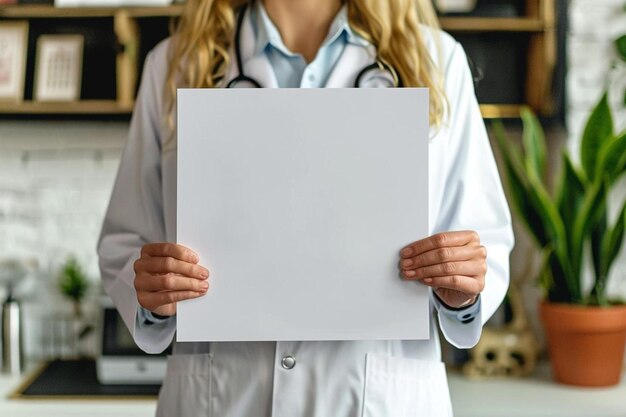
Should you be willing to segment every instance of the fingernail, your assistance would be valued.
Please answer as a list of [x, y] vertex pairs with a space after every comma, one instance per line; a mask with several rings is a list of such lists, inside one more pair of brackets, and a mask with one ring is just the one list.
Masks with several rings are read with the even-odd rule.
[[416, 275], [415, 271], [411, 270], [407, 271], [405, 271], [405, 276], [410, 277], [412, 277]]
[[201, 273], [201, 277], [205, 279], [207, 279], [209, 276], [209, 272], [207, 271], [202, 271]]
[[413, 264], [413, 260], [411, 259], [407, 259], [402, 261], [402, 266], [404, 267], [411, 266]]
[[432, 283], [433, 279], [431, 278], [424, 278], [422, 281], [425, 283]]
[[199, 260], [199, 256], [195, 253], [193, 253], [192, 256], [192, 262], [197, 263], [198, 263], [200, 259]]
[[207, 290], [209, 286], [208, 283], [204, 282], [202, 284], [201, 282], [200, 288], [204, 291], [206, 291]]
[[406, 256], [412, 255], [413, 251], [411, 247], [407, 247], [403, 249], [402, 248], [401, 255]]

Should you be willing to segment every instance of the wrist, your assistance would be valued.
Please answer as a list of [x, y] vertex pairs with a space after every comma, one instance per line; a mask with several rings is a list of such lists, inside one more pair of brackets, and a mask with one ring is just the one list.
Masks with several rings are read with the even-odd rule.
[[455, 306], [451, 306], [438, 295], [436, 291], [433, 291], [433, 294], [441, 305], [447, 309], [453, 311], [461, 311], [473, 307], [477, 302], [479, 298], [479, 294], [474, 296], [463, 303], [459, 305]]
[[153, 317], [160, 320], [165, 320], [172, 316], [166, 316], [158, 314], [152, 311], [150, 312]]

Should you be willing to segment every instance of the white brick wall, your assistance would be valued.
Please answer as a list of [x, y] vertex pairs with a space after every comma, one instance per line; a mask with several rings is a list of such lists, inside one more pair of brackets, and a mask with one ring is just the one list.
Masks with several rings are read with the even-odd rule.
[[608, 85], [610, 99], [614, 109], [616, 125], [621, 129], [626, 128], [626, 106], [624, 106], [624, 92], [626, 88], [626, 63], [618, 59], [613, 42], [621, 35], [626, 33], [626, 0], [570, 0], [569, 27], [567, 53], [568, 57], [567, 94], [567, 124], [572, 140], [572, 147], [576, 148], [589, 110], [597, 101]]
[[[569, 13], [567, 94], [567, 125], [569, 133], [569, 147], [577, 158], [583, 128], [590, 111], [607, 87], [609, 91], [609, 98], [612, 105], [616, 130], [621, 131], [626, 128], [626, 106], [624, 102], [624, 95], [626, 91], [626, 63], [618, 58], [613, 40], [626, 33], [626, 0], [570, 0]], [[626, 248], [624, 248], [617, 264], [614, 265], [610, 279], [610, 292], [626, 298]], [[623, 197], [626, 192], [626, 180], [618, 185], [610, 204], [613, 212], [617, 211], [617, 202], [623, 201]]]
[[4, 121], [0, 122], [0, 258], [34, 259], [38, 265], [36, 272], [19, 290], [25, 298], [25, 344], [29, 354], [38, 356], [44, 353], [42, 341], [46, 336], [45, 327], [51, 323], [41, 321], [47, 317], [69, 313], [71, 306], [59, 295], [57, 282], [58, 270], [69, 255], [76, 256], [93, 282], [87, 310], [97, 311], [95, 299], [100, 289], [100, 285], [95, 246], [119, 161], [120, 152], [127, 134], [128, 122]]

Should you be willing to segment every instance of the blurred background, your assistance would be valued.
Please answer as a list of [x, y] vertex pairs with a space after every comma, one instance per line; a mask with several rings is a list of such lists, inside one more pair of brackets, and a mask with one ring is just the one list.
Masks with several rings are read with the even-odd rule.
[[[165, 0], [75, 0], [0, 0], [0, 298], [3, 302], [3, 372], [0, 376], [0, 416], [72, 415], [153, 415], [164, 358], [145, 358], [134, 347], [100, 285], [95, 246], [125, 140], [144, 59], [149, 50], [167, 36], [170, 23], [184, 7]], [[609, 109], [612, 115], [612, 130], [604, 159], [617, 155], [607, 167], [620, 165], [626, 116], [626, 1], [620, 0], [434, 0], [442, 27], [463, 45], [469, 57], [481, 110], [492, 134], [495, 119], [508, 134], [504, 142], [493, 141], [505, 183], [511, 174], [506, 168], [508, 154], [523, 156], [533, 144], [545, 144], [545, 188], [557, 194], [564, 152], [569, 151], [574, 165], [579, 168], [585, 142], [596, 140], [584, 132], [593, 108], [598, 109], [589, 132], [606, 122]], [[560, 381], [550, 363], [539, 306], [551, 293], [537, 283], [545, 278], [545, 246], [528, 231], [529, 219], [514, 210], [517, 243], [511, 263], [515, 291], [489, 324], [493, 330], [473, 353], [444, 347], [444, 357], [449, 366], [452, 400], [457, 416], [626, 416], [626, 386], [622, 376], [624, 339], [618, 336], [617, 380], [601, 384]], [[617, 244], [603, 291], [612, 306], [626, 299], [626, 255], [623, 246]], [[621, 244], [619, 216], [626, 193], [626, 185], [619, 171], [606, 191], [607, 228]], [[580, 277], [585, 291], [592, 293], [596, 279], [591, 255], [586, 255]], [[520, 121], [520, 109], [528, 108], [539, 118]], [[545, 142], [535, 133], [539, 122], [545, 132]], [[575, 304], [599, 304], [585, 299], [571, 300]]]

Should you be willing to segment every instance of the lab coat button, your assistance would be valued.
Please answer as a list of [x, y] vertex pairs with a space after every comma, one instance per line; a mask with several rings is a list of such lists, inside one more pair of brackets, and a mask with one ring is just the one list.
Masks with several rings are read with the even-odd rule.
[[296, 362], [295, 358], [291, 356], [286, 356], [282, 358], [281, 364], [284, 369], [291, 369], [295, 366]]

